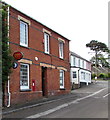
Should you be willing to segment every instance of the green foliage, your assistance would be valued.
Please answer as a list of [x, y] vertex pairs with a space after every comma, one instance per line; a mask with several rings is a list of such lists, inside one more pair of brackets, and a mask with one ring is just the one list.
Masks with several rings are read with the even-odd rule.
[[101, 42], [96, 41], [98, 40], [93, 40], [91, 41], [89, 42], [91, 43], [87, 43], [86, 46], [87, 48], [88, 46], [91, 50], [96, 51], [108, 52], [109, 53], [110, 52], [107, 46], [105, 46], [107, 45]]
[[102, 73], [100, 73], [98, 77], [101, 78], [105, 78], [106, 76], [106, 74]]
[[[102, 55], [104, 54], [98, 54], [97, 57], [98, 65], [96, 66], [102, 66], [103, 67], [110, 68], [110, 65], [108, 61], [106, 60], [109, 58], [106, 58]], [[92, 66], [95, 66], [96, 60], [95, 56], [93, 56], [90, 60], [92, 64]]]
[[93, 79], [97, 76], [96, 75], [94, 72], [91, 76], [92, 80]]
[[110, 78], [110, 74], [109, 72], [107, 77]]
[[99, 63], [100, 64], [104, 67], [108, 67], [109, 69], [110, 66], [106, 59], [107, 58], [104, 58], [102, 54], [101, 53], [101, 52], [105, 52], [109, 55], [110, 54], [110, 50], [109, 49], [106, 45], [105, 43], [99, 42], [97, 40], [94, 40], [90, 41], [90, 43], [88, 43], [87, 42], [86, 47], [89, 47], [91, 51], [92, 49], [95, 53], [95, 57], [92, 58], [92, 62], [93, 66], [96, 65], [94, 66], [99, 67]]
[[8, 80], [8, 77], [11, 72], [12, 63], [13, 57], [12, 58], [11, 54], [8, 43], [9, 42], [8, 33], [8, 25], [7, 18], [8, 12], [7, 14], [7, 9], [8, 5], [7, 7], [6, 5], [2, 7], [2, 83], [3, 83]]
[[99, 63], [103, 66], [101, 67], [105, 67], [110, 68], [109, 62], [107, 62], [106, 58], [102, 57], [101, 57], [99, 58], [98, 59]]
[[104, 74], [106, 73], [101, 73], [98, 75], [98, 79], [99, 78], [107, 79], [110, 78], [110, 73]]

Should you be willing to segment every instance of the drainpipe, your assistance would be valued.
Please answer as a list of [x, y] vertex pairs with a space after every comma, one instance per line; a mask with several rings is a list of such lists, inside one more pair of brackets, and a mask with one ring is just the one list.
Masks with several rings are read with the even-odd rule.
[[[10, 107], [11, 93], [10, 92], [10, 83], [9, 79], [10, 80], [8, 75], [8, 92], [7, 90], [8, 94], [8, 100], [7, 107]], [[9, 6], [8, 9], [8, 16], [7, 20], [8, 24], [8, 39], [9, 37]], [[9, 41], [8, 44], [9, 46]]]
[[11, 96], [10, 89], [10, 85], [9, 76], [8, 79], [8, 100], [7, 107], [10, 107], [10, 100]]

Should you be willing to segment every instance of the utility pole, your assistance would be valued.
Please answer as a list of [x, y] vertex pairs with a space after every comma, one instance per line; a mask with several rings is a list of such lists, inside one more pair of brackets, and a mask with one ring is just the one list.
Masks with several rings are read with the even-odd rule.
[[98, 51], [96, 49], [95, 53], [95, 57], [96, 61], [95, 64], [96, 69], [96, 73], [95, 82], [97, 80], [98, 74], [98, 69], [97, 71], [98, 67], [97, 69], [98, 65], [98, 60], [97, 62], [98, 56], [97, 57], [98, 53], [97, 55]]

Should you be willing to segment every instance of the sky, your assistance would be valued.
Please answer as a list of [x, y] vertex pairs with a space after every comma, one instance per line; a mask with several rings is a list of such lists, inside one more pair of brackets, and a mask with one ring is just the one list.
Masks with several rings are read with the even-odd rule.
[[89, 60], [94, 54], [90, 49], [86, 47], [86, 44], [90, 42], [92, 40], [97, 40], [106, 44], [107, 46], [108, 44], [108, 4], [109, 0], [30, 0], [2, 0], [5, 2], [24, 13], [40, 22], [50, 28], [62, 35], [70, 40], [71, 40], [70, 45], [70, 51], [74, 52], [86, 59]]

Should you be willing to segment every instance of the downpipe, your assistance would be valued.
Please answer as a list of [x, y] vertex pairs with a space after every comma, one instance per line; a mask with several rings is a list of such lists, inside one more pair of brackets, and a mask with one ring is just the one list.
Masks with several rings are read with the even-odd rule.
[[10, 92], [10, 85], [9, 76], [8, 78], [8, 92], [7, 90], [8, 94], [8, 98], [7, 103], [7, 107], [10, 107], [11, 93]]
[[[10, 107], [11, 96], [10, 89], [10, 77], [8, 75], [8, 92], [7, 90], [8, 94], [8, 97], [7, 100], [8, 98], [7, 103], [7, 107]], [[8, 19], [7, 17], [8, 27], [8, 38], [9, 36], [9, 10], [10, 8], [8, 6], [8, 17], [7, 15]], [[9, 46], [9, 41], [8, 44]]]

